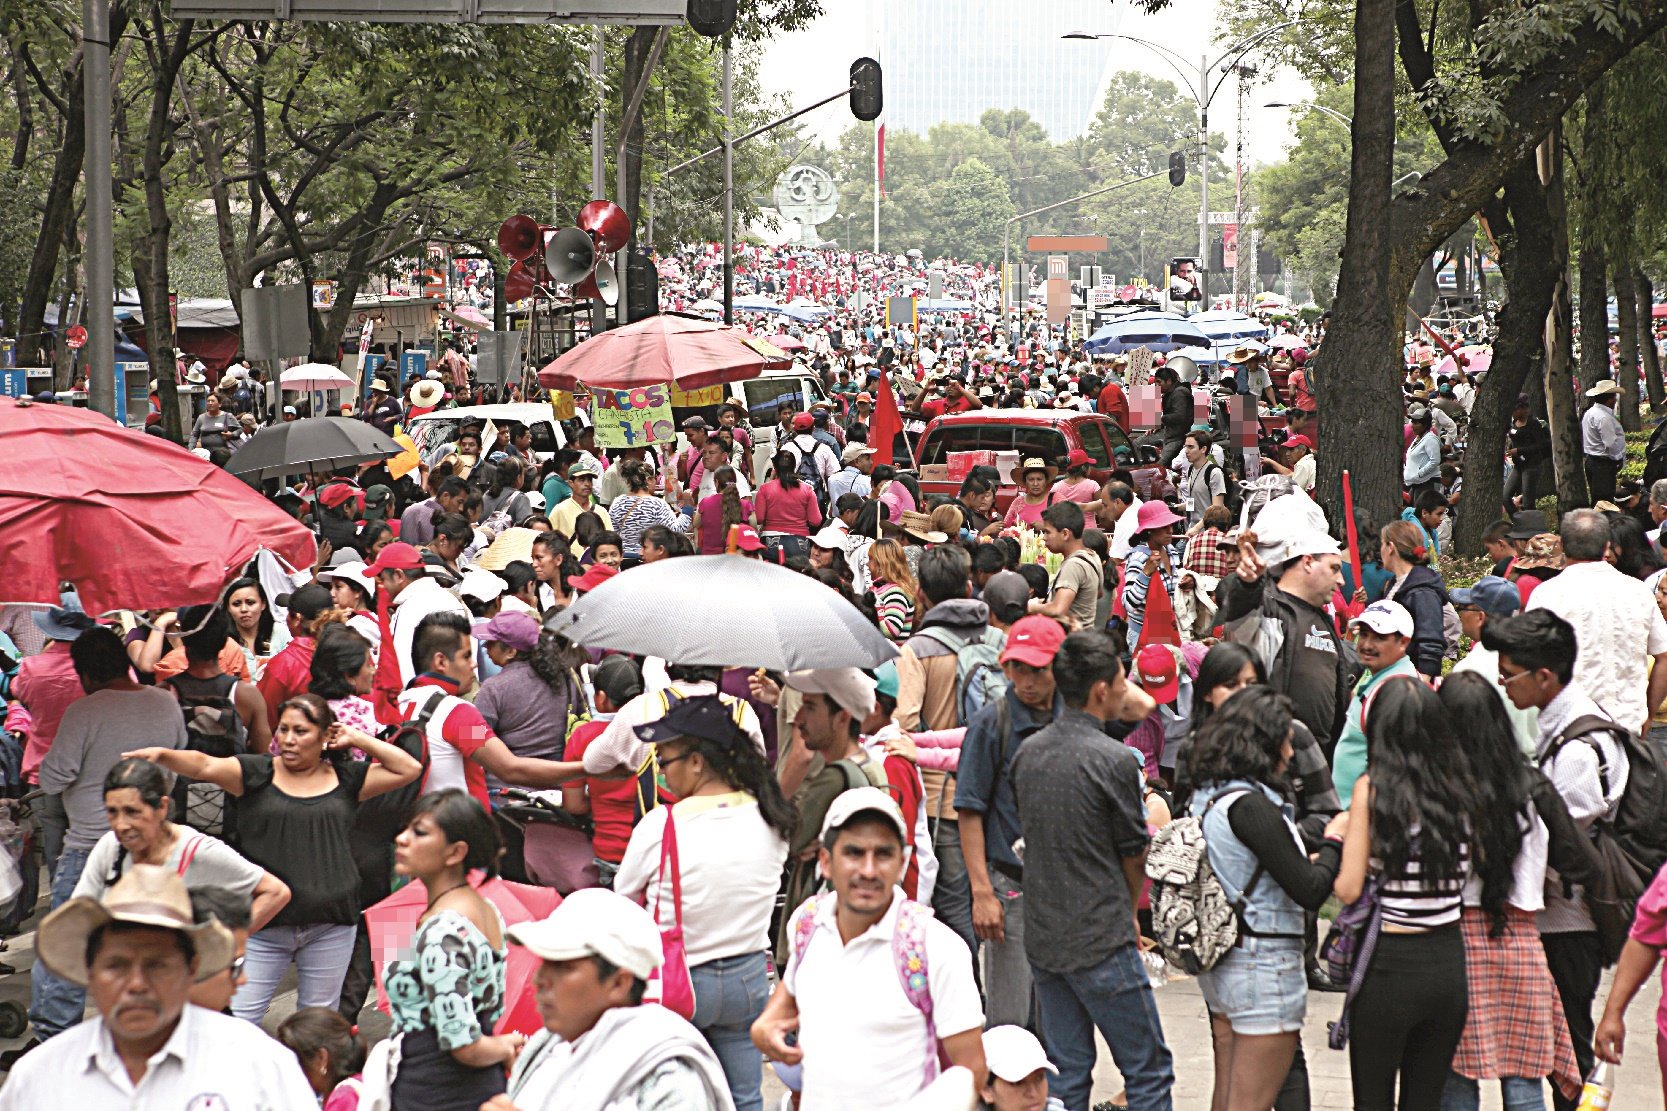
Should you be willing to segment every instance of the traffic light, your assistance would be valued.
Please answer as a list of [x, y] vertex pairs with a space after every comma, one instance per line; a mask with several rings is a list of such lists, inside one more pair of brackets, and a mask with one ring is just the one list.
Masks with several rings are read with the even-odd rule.
[[687, 0], [686, 11], [687, 22], [696, 33], [709, 38], [721, 38], [729, 33], [737, 19], [738, 0]]
[[851, 89], [850, 94], [850, 104], [853, 115], [858, 121], [869, 122], [878, 118], [883, 109], [882, 74], [880, 63], [871, 58], [864, 57], [856, 60], [850, 68]]
[[1186, 176], [1186, 158], [1183, 151], [1172, 151], [1169, 156], [1169, 181], [1172, 187], [1178, 187], [1185, 183]]

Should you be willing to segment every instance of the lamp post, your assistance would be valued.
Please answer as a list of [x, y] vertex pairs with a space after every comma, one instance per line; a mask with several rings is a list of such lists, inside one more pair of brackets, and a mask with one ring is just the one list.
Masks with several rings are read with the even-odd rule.
[[[1176, 51], [1144, 38], [1121, 33], [1072, 32], [1062, 35], [1065, 39], [1091, 41], [1105, 39], [1129, 41], [1155, 52], [1173, 69], [1198, 108], [1200, 161], [1199, 258], [1205, 277], [1207, 302], [1209, 202], [1208, 179], [1208, 110], [1226, 77], [1233, 72], [1238, 59], [1277, 33], [1304, 21], [1294, 18], [1266, 28], [1229, 47], [1213, 61], [1206, 55], [1201, 56], [1195, 80], [1190, 71], [1190, 63]], [[1214, 84], [1209, 84], [1212, 69], [1220, 73]]]
[[1339, 122], [1347, 128], [1353, 129], [1353, 118], [1341, 112], [1313, 102], [1270, 102], [1263, 105], [1264, 108], [1277, 109], [1311, 110], [1327, 116]]

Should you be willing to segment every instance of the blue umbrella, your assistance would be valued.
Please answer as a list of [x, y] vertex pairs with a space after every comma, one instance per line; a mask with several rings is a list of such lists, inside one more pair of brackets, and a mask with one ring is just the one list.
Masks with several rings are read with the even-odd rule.
[[1268, 327], [1254, 318], [1232, 310], [1213, 310], [1192, 315], [1188, 320], [1215, 341], [1230, 340], [1266, 339], [1270, 333]]
[[1211, 348], [1211, 338], [1188, 319], [1172, 313], [1156, 312], [1137, 312], [1108, 323], [1086, 341], [1083, 348], [1090, 354], [1119, 354], [1144, 346], [1156, 352], [1170, 352], [1182, 347]]

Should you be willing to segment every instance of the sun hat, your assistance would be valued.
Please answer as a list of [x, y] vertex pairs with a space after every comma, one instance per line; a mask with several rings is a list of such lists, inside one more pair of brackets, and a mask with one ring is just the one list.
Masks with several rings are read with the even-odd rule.
[[595, 956], [631, 973], [635, 978], [646, 981], [663, 962], [664, 950], [659, 929], [647, 909], [630, 899], [606, 888], [585, 888], [571, 892], [549, 916], [541, 920], [520, 923], [506, 930], [507, 939], [525, 948], [544, 961], [559, 962]]
[[1235, 348], [1227, 358], [1228, 362], [1238, 364], [1249, 362], [1261, 357], [1262, 352], [1246, 346], [1240, 346]]
[[1136, 533], [1141, 533], [1183, 522], [1183, 518], [1173, 512], [1163, 501], [1153, 499], [1143, 502], [1137, 511], [1136, 526]]
[[833, 703], [850, 714], [860, 723], [874, 710], [876, 681], [857, 667], [840, 667], [804, 670], [789, 672], [783, 678], [787, 686], [800, 692], [826, 695]]
[[932, 544], [940, 544], [948, 541], [948, 534], [931, 528], [931, 515], [915, 511], [905, 511], [900, 516], [898, 524], [907, 534]]
[[1562, 570], [1565, 561], [1560, 536], [1547, 532], [1533, 537], [1526, 542], [1524, 553], [1516, 558], [1514, 565], [1517, 570], [1549, 569]]
[[97, 622], [85, 613], [75, 591], [63, 591], [60, 596], [60, 605], [48, 611], [33, 613], [32, 619], [37, 628], [50, 640], [73, 643], [83, 633], [97, 627]]
[[510, 612], [501, 612], [488, 620], [473, 622], [471, 631], [476, 638], [484, 642], [497, 642], [522, 652], [532, 651], [538, 644], [541, 629], [538, 620], [524, 613]]
[[1004, 664], [1010, 660], [1039, 668], [1051, 666], [1055, 655], [1065, 639], [1065, 631], [1058, 621], [1050, 617], [1038, 614], [1022, 618], [1009, 628], [1007, 640], [998, 661]]
[[1504, 535], [1507, 540], [1529, 540], [1535, 537], [1549, 532], [1545, 513], [1537, 509], [1526, 509], [1514, 512], [1510, 519], [1510, 530]]
[[1621, 394], [1621, 388], [1615, 381], [1607, 379], [1599, 382], [1585, 392], [1584, 396], [1589, 399], [1594, 399], [1607, 396]]
[[190, 939], [198, 961], [195, 978], [199, 982], [229, 967], [236, 948], [232, 933], [216, 920], [200, 924], [194, 922], [190, 897], [183, 880], [172, 867], [129, 863], [121, 878], [98, 899], [84, 896], [66, 901], [42, 920], [35, 938], [35, 952], [47, 969], [73, 984], [85, 987], [90, 979], [86, 950], [92, 932], [116, 922], [181, 932]]
[[391, 394], [392, 390], [386, 380], [380, 377], [372, 378], [370, 388], [371, 392], [380, 392], [386, 394]]
[[1050, 470], [1045, 460], [1039, 457], [1031, 457], [1023, 460], [1018, 470], [1021, 477], [1033, 471], [1040, 471], [1045, 475], [1050, 475]]
[[1401, 603], [1388, 599], [1382, 599], [1369, 605], [1350, 622], [1350, 628], [1362, 625], [1381, 635], [1398, 635], [1410, 638], [1414, 632], [1414, 622], [1411, 614]]
[[412, 405], [421, 408], [432, 408], [438, 405], [444, 396], [444, 387], [439, 381], [425, 379], [418, 382], [410, 389], [410, 400]]
[[530, 563], [533, 545], [540, 532], [529, 528], [514, 527], [503, 530], [479, 555], [475, 561], [476, 568], [492, 571], [502, 571], [509, 563], [519, 561]]

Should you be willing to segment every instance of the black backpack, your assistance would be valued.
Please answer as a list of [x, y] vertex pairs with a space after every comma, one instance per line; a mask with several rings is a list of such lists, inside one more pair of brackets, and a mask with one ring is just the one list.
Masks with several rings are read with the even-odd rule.
[[1243, 502], [1243, 492], [1236, 477], [1214, 461], [1208, 460], [1205, 470], [1206, 497], [1207, 499], [1210, 482], [1208, 475], [1211, 467], [1222, 475], [1224, 490], [1224, 505], [1237, 518], [1241, 510]]
[[797, 456], [796, 473], [798, 478], [811, 489], [817, 500], [820, 508], [825, 515], [829, 507], [829, 492], [824, 478], [816, 462], [817, 449], [825, 446], [811, 436], [812, 444], [808, 449], [798, 442], [798, 437], [794, 437], [790, 444]]
[[404, 829], [410, 808], [422, 794], [424, 783], [430, 767], [430, 757], [427, 739], [427, 728], [437, 709], [444, 700], [443, 693], [436, 691], [411, 720], [387, 727], [380, 738], [419, 760], [422, 770], [411, 783], [359, 803], [352, 832], [369, 840], [389, 843]]
[[1605, 797], [1609, 789], [1609, 769], [1597, 735], [1611, 733], [1626, 755], [1629, 764], [1628, 781], [1613, 817], [1594, 824], [1605, 827], [1636, 867], [1645, 885], [1667, 860], [1667, 770], [1636, 734], [1610, 719], [1589, 715], [1575, 719], [1553, 738], [1541, 763], [1542, 767], [1568, 744], [1579, 741], [1590, 746], [1598, 759], [1600, 780]]
[[[187, 736], [186, 749], [221, 758], [232, 757], [247, 751], [248, 729], [236, 708], [235, 697], [238, 680], [235, 675], [225, 674], [202, 680], [183, 672], [169, 680], [168, 685], [181, 705]], [[172, 793], [177, 820], [196, 830], [236, 843], [235, 813], [227, 806], [225, 790], [215, 785], [179, 776]]]

